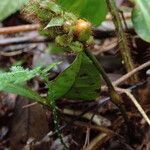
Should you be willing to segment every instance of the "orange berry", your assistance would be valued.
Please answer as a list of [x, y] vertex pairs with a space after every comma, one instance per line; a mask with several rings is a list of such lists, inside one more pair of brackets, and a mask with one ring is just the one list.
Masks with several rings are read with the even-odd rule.
[[76, 28], [76, 33], [79, 34], [84, 31], [87, 30], [91, 30], [92, 26], [91, 23], [82, 19], [80, 19], [77, 21]]

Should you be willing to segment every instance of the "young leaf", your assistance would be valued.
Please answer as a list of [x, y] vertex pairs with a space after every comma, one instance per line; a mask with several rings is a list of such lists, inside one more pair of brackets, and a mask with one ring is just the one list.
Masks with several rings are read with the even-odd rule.
[[10, 15], [14, 13], [18, 10], [19, 10], [22, 5], [28, 2], [28, 0], [1, 0], [0, 3], [0, 21], [4, 20], [6, 18]]
[[60, 63], [54, 63], [52, 64], [51, 64], [47, 67], [44, 69], [42, 69], [39, 67], [32, 70], [27, 69], [23, 69], [23, 68], [19, 66], [15, 66], [11, 68], [11, 72], [4, 72], [0, 73], [0, 91], [3, 91], [17, 94], [23, 96], [24, 96], [38, 102], [46, 104], [46, 103], [45, 99], [41, 98], [39, 94], [38, 93], [34, 91], [30, 88], [23, 84], [24, 82], [33, 78], [34, 76], [39, 75], [45, 75], [47, 72], [58, 64]]
[[108, 11], [107, 8], [106, 1], [104, 0], [58, 0], [58, 2], [62, 7], [63, 8], [67, 11], [73, 12], [74, 13], [78, 15], [82, 18], [84, 18], [88, 20], [94, 24], [96, 25], [100, 25], [100, 24], [105, 18]]
[[54, 2], [52, 1], [47, 0], [43, 0], [41, 1], [37, 0], [40, 4], [41, 6], [45, 8], [45, 7], [51, 11], [57, 14], [61, 14], [62, 12], [62, 11], [61, 7]]
[[11, 68], [11, 72], [8, 72], [0, 73], [0, 84], [5, 85], [3, 84], [9, 83], [13, 83], [17, 84], [18, 83], [22, 83], [33, 78], [33, 77], [37, 75], [40, 70], [40, 68], [38, 68], [31, 70], [27, 69], [23, 69], [23, 68], [19, 66], [15, 66]]
[[40, 74], [43, 73], [41, 74], [45, 74], [53, 68], [62, 63], [60, 62], [56, 62], [54, 63], [53, 63], [49, 65], [44, 69], [42, 70]]
[[101, 78], [97, 69], [93, 64], [89, 58], [83, 53], [81, 65], [80, 70], [72, 87], [65, 96], [66, 98], [78, 100], [95, 100], [98, 96], [99, 98], [100, 92], [101, 82]]
[[132, 12], [132, 20], [135, 30], [139, 36], [143, 39], [148, 42], [150, 42], [150, 1], [148, 0], [135, 0], [134, 3], [135, 1], [135, 6]]
[[64, 18], [60, 17], [54, 17], [56, 18], [52, 18], [51, 20], [45, 28], [46, 29], [51, 27], [55, 27], [62, 26], [64, 23]]
[[5, 85], [1, 85], [0, 83], [0, 91], [9, 92], [7, 93], [12, 93], [22, 96], [26, 97], [33, 100], [44, 104], [46, 103], [45, 99], [41, 97], [38, 93], [34, 91], [30, 88], [24, 85], [9, 83], [5, 83]]
[[0, 83], [1, 85], [5, 85], [5, 83], [12, 83], [16, 84], [20, 83], [24, 83], [24, 82], [29, 80], [38, 75], [38, 76], [43, 73], [45, 74], [54, 67], [60, 63], [54, 63], [52, 64], [51, 64], [44, 69], [41, 69], [41, 67], [38, 67], [32, 70], [22, 68], [21, 66], [13, 66], [10, 70], [12, 71], [10, 72], [6, 72], [0, 73]]
[[49, 92], [48, 93], [49, 99], [54, 100], [52, 101], [57, 100], [61, 97], [65, 95], [70, 89], [75, 81], [75, 80], [80, 68], [82, 56], [82, 54], [78, 54], [78, 55], [72, 64], [65, 70], [54, 80], [52, 82], [48, 83]]

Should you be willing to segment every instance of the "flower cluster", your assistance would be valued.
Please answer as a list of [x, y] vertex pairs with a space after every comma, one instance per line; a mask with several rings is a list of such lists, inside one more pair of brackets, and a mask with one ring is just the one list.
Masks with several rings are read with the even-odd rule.
[[84, 47], [92, 44], [93, 42], [92, 30], [92, 26], [90, 22], [86, 21], [87, 20], [79, 19], [77, 16], [70, 12], [63, 11], [61, 7], [54, 1], [50, 0], [33, 0], [28, 4], [27, 11], [28, 13], [32, 13], [33, 15], [37, 17], [41, 25], [41, 27], [40, 32], [45, 35], [55, 40], [56, 44], [67, 49], [67, 50], [71, 50], [74, 52], [78, 52], [83, 51]]

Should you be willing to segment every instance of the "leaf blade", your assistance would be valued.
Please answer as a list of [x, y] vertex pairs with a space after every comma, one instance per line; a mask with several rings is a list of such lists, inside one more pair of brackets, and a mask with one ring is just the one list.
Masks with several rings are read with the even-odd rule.
[[27, 0], [1, 0], [0, 5], [0, 21], [4, 20], [5, 19], [10, 15], [14, 13], [18, 10], [25, 4], [29, 1]]
[[30, 88], [24, 85], [17, 84], [7, 83], [3, 86], [0, 86], [0, 91], [9, 92], [7, 93], [12, 93], [22, 96], [26, 97], [33, 100], [41, 103], [45, 103], [46, 101], [42, 98], [41, 97], [38, 93], [34, 91]]
[[64, 18], [60, 17], [54, 17], [56, 18], [52, 18], [51, 20], [45, 28], [46, 29], [53, 27], [58, 27], [63, 25], [64, 23]]
[[132, 20], [135, 30], [139, 36], [143, 39], [148, 42], [150, 42], [150, 4], [149, 0], [135, 0], [135, 4], [136, 4], [132, 12]]
[[65, 98], [67, 98], [75, 100], [94, 100], [98, 97], [100, 96], [101, 78], [97, 69], [85, 54], [86, 53], [82, 53], [82, 61], [81, 65], [80, 70], [72, 87], [65, 96]]
[[63, 8], [67, 11], [73, 12], [74, 13], [78, 15], [82, 18], [84, 18], [88, 20], [97, 26], [97, 25], [101, 25], [100, 24], [105, 18], [108, 11], [107, 7], [106, 2], [105, 0], [58, 0], [58, 2], [62, 7]]
[[49, 99], [53, 100], [57, 100], [58, 99], [64, 95], [66, 94], [73, 84], [75, 80], [76, 76], [79, 71], [80, 68], [82, 55], [80, 54], [78, 54], [78, 55], [72, 64], [64, 71], [54, 80], [49, 83], [48, 82], [49, 91], [48, 93]]

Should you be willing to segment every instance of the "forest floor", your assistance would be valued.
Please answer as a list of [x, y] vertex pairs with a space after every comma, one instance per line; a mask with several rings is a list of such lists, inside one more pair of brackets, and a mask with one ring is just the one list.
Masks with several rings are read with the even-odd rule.
[[[61, 111], [59, 112], [60, 124], [65, 142], [70, 146], [70, 150], [80, 150], [78, 149], [91, 150], [99, 149], [106, 150], [150, 150], [150, 129], [147, 123], [128, 96], [122, 91], [119, 92], [123, 99], [130, 121], [130, 130], [128, 130], [124, 121], [118, 109], [110, 102], [107, 90], [101, 90], [101, 98], [96, 101], [72, 101], [65, 99], [58, 101], [57, 105]], [[62, 150], [64, 146], [60, 145], [60, 141], [54, 133], [53, 117], [51, 111], [47, 108], [37, 103], [33, 103], [27, 99], [13, 94], [1, 92], [0, 95], [0, 150], [12, 149], [13, 150], [49, 150]], [[138, 67], [147, 62], [147, 64], [136, 70], [140, 78], [137, 83], [132, 83], [122, 75], [126, 74], [119, 52], [118, 45], [118, 40], [115, 31], [109, 16], [100, 28], [94, 30], [94, 34], [96, 42], [91, 50], [93, 53], [102, 64], [112, 82], [119, 81], [118, 79], [123, 79], [118, 85], [121, 89], [128, 90], [130, 89], [133, 95], [138, 101], [146, 113], [150, 116], [150, 48], [150, 44], [144, 41], [138, 37], [132, 28], [129, 28], [128, 33], [130, 36], [130, 45], [131, 51], [136, 67]], [[40, 65], [47, 65], [55, 61], [60, 61], [64, 62], [51, 72], [48, 78], [53, 79], [68, 66], [74, 57], [73, 54], [51, 54], [50, 51], [51, 47], [48, 39], [39, 35], [38, 30], [37, 32], [38, 25], [35, 25], [33, 31], [21, 32], [21, 31], [11, 34], [1, 34], [2, 28], [0, 28], [0, 71], [7, 71], [12, 65], [20, 65], [26, 68], [33, 68]], [[15, 26], [28, 25], [29, 31], [33, 26], [23, 19], [23, 18], [18, 12], [4, 21], [0, 25], [4, 28], [10, 26]], [[37, 91], [44, 96], [47, 92], [44, 83], [38, 78], [34, 78], [29, 84]], [[102, 80], [103, 88], [105, 84]], [[11, 27], [10, 32], [14, 29]]]

